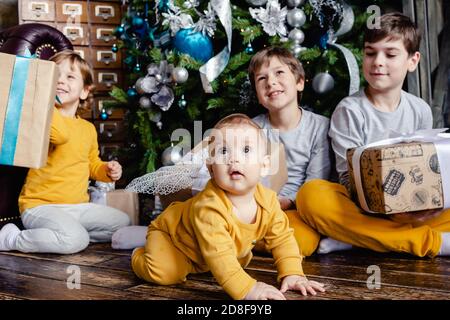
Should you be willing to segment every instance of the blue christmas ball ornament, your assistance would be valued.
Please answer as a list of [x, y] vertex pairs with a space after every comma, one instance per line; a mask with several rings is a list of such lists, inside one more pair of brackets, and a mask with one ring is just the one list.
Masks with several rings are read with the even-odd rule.
[[196, 32], [191, 28], [187, 29], [182, 29], [177, 32], [175, 36], [174, 43], [175, 49], [182, 53], [188, 54], [190, 56], [195, 59], [203, 62], [207, 62], [213, 55], [213, 48], [211, 39], [200, 32]]
[[132, 97], [136, 97], [138, 95], [137, 91], [133, 88], [131, 88], [127, 90], [127, 95], [132, 98]]
[[136, 16], [132, 18], [132, 25], [135, 27], [141, 27], [144, 23], [144, 19], [138, 16]]
[[107, 120], [108, 118], [108, 114], [106, 112], [102, 112], [100, 115], [101, 119], [103, 120]]
[[118, 26], [115, 30], [115, 34], [119, 36], [123, 34], [125, 30], [123, 26], [121, 25], [122, 26]]

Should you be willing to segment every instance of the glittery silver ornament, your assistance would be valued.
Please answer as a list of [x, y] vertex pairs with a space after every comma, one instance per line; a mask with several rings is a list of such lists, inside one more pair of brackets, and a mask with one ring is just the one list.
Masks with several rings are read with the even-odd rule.
[[149, 115], [149, 119], [153, 122], [157, 123], [160, 122], [162, 115], [160, 111], [156, 111], [151, 109]]
[[320, 72], [322, 73], [319, 73], [313, 78], [312, 87], [315, 92], [319, 94], [324, 94], [330, 91], [334, 88], [335, 81], [334, 79], [329, 73], [325, 72]]
[[173, 69], [172, 73], [172, 77], [175, 82], [179, 84], [181, 84], [187, 81], [189, 75], [187, 69], [183, 67], [177, 67]]
[[294, 43], [291, 47], [290, 50], [294, 55], [296, 58], [302, 51], [306, 50], [306, 48], [301, 46], [302, 45], [298, 44]]
[[181, 160], [183, 156], [183, 150], [181, 147], [177, 146], [172, 146], [165, 149], [162, 154], [161, 157], [162, 164], [165, 166], [170, 166], [175, 164]]
[[246, 0], [247, 3], [254, 7], [257, 7], [262, 6], [266, 4], [268, 0]]
[[145, 109], [150, 108], [152, 104], [150, 98], [149, 98], [146, 96], [142, 96], [139, 100], [140, 107]]
[[187, 1], [186, 0], [183, 4], [183, 7], [187, 9], [191, 9], [193, 6], [191, 2]]
[[288, 38], [297, 44], [299, 44], [303, 43], [304, 39], [305, 39], [305, 35], [302, 30], [295, 28], [289, 32]]
[[142, 87], [142, 83], [144, 79], [144, 77], [139, 77], [141, 78], [138, 78], [135, 84], [135, 88], [138, 93], [141, 94], [145, 93], [145, 92]]
[[288, 7], [292, 8], [300, 6], [304, 3], [304, 0], [287, 0], [286, 2], [288, 6]]
[[303, 26], [306, 21], [306, 16], [303, 10], [298, 8], [294, 8], [290, 10], [289, 10], [287, 14], [287, 21], [290, 26], [297, 28]]

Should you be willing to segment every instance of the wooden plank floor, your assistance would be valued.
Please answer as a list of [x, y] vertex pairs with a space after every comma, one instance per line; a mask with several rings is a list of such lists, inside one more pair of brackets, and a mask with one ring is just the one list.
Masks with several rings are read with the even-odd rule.
[[[108, 300], [142, 300], [146, 299], [163, 300], [199, 300], [230, 299], [214, 280], [210, 273], [190, 276], [184, 284], [173, 286], [159, 286], [145, 283], [137, 278], [130, 269], [130, 251], [121, 251], [111, 250], [109, 244], [95, 244], [80, 253], [71, 255], [39, 254], [27, 254], [16, 252], [0, 252], [0, 299], [27, 299]], [[380, 254], [364, 250], [353, 250], [322, 255], [315, 255], [304, 260], [304, 270], [309, 278], [325, 283], [327, 292], [313, 296], [304, 297], [294, 292], [288, 292], [285, 296], [289, 299], [321, 300], [325, 299], [340, 300], [406, 299], [429, 300], [433, 299], [450, 300], [450, 258], [416, 259], [404, 255], [390, 254]], [[273, 258], [257, 255], [247, 269], [248, 273], [257, 279], [276, 286], [276, 271], [273, 266]], [[379, 266], [381, 281], [379, 289], [369, 289], [367, 285], [368, 278], [374, 273], [366, 271], [369, 266]], [[80, 270], [81, 289], [68, 289], [67, 280], [73, 274], [74, 266]]]

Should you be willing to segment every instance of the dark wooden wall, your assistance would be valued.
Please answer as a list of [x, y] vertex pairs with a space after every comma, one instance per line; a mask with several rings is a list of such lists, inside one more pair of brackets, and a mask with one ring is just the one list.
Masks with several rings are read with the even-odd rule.
[[7, 28], [18, 24], [18, 0], [1, 0], [0, 3], [0, 30], [6, 29]]

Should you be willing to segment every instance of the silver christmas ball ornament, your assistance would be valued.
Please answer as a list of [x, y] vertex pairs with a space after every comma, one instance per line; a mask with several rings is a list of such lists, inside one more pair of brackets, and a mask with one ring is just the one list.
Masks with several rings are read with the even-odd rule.
[[177, 67], [173, 69], [172, 74], [173, 79], [176, 83], [181, 84], [187, 81], [189, 75], [187, 69], [183, 67]]
[[139, 82], [140, 89], [145, 93], [153, 93], [158, 90], [156, 90], [156, 81], [154, 77], [150, 77], [147, 76], [139, 79], [143, 79]]
[[289, 10], [287, 14], [287, 20], [288, 24], [292, 27], [298, 28], [302, 26], [303, 26], [306, 21], [306, 16], [303, 10], [298, 8], [294, 8], [294, 9]]
[[300, 6], [304, 3], [304, 0], [288, 0], [287, 1], [286, 0], [288, 7], [292, 8]]
[[139, 77], [141, 78], [138, 78], [135, 84], [135, 88], [138, 93], [141, 94], [145, 93], [145, 92], [142, 87], [142, 83], [144, 79], [144, 77]]
[[302, 51], [306, 50], [306, 48], [301, 46], [300, 44], [295, 43], [291, 46], [290, 50], [296, 58]]
[[292, 41], [297, 44], [302, 44], [305, 38], [305, 35], [303, 31], [299, 29], [295, 28], [289, 32], [288, 38]]
[[162, 164], [165, 166], [169, 166], [173, 165], [177, 163], [182, 159], [183, 155], [183, 150], [181, 147], [177, 146], [172, 146], [165, 149], [162, 154], [161, 157]]
[[328, 73], [326, 72], [321, 72], [314, 76], [312, 83], [312, 87], [315, 92], [319, 94], [323, 94], [327, 93], [333, 89], [334, 87], [335, 82], [334, 78]]
[[183, 3], [183, 7], [187, 9], [191, 9], [193, 6], [191, 2], [190, 1], [186, 1]]
[[146, 109], [150, 108], [152, 104], [150, 98], [149, 98], [146, 96], [142, 96], [139, 100], [140, 107]]
[[152, 109], [150, 109], [149, 118], [151, 121], [156, 123], [160, 122], [162, 115], [160, 111], [156, 111]]
[[266, 4], [268, 0], [246, 0], [246, 2], [250, 5], [254, 7], [257, 7], [262, 6]]

